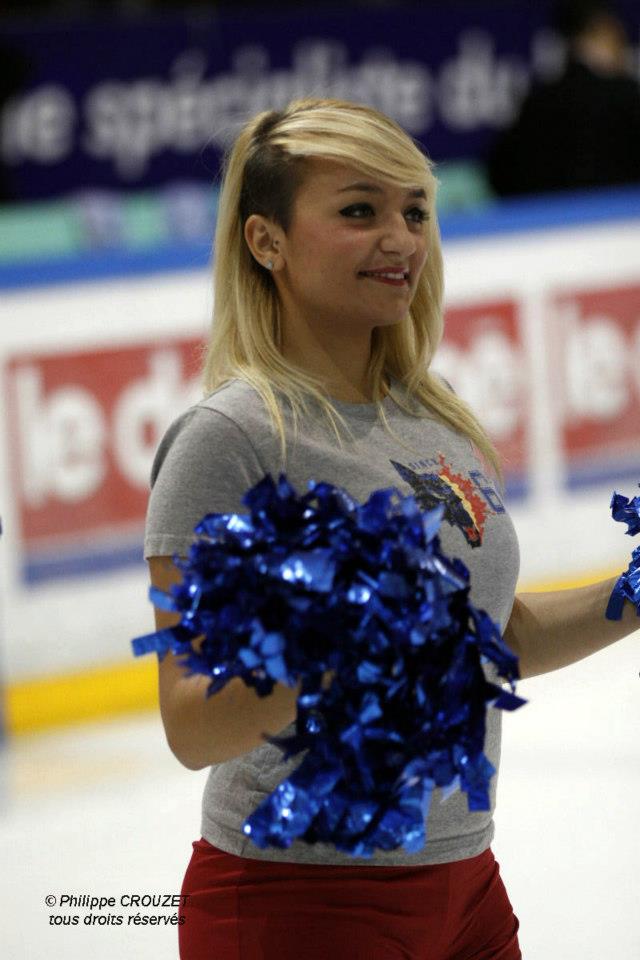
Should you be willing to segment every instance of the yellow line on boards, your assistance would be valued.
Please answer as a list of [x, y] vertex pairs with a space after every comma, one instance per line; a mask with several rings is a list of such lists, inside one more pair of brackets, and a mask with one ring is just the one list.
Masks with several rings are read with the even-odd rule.
[[[4, 713], [7, 732], [11, 735], [41, 731], [48, 728], [106, 718], [137, 711], [158, 709], [157, 678], [157, 658], [150, 656], [144, 659], [74, 673], [13, 682], [4, 691]], [[519, 584], [517, 589], [524, 592], [569, 589], [612, 577], [621, 572], [608, 569], [595, 574], [576, 576], [562, 580], [538, 581]]]
[[101, 719], [127, 713], [158, 708], [157, 681], [157, 661], [154, 656], [145, 660], [92, 669], [70, 674], [51, 676], [9, 684], [4, 695], [4, 708], [6, 728], [9, 734], [19, 734], [38, 731], [52, 727]]

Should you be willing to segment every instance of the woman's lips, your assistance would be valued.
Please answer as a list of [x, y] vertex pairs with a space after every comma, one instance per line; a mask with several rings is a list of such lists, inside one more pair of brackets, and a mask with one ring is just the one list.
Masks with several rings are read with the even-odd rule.
[[402, 287], [408, 285], [408, 280], [406, 277], [395, 279], [381, 275], [363, 273], [359, 274], [364, 278], [373, 280], [398, 287]]

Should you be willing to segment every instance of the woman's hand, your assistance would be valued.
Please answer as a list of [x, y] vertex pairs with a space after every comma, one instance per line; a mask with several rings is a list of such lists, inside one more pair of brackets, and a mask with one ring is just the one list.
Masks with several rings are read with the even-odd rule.
[[[261, 697], [240, 678], [236, 676], [214, 695], [207, 697], [210, 678], [203, 674], [187, 676], [180, 659], [168, 651], [159, 663], [159, 694], [161, 715], [168, 743], [175, 756], [187, 768], [196, 770], [240, 756], [265, 743], [265, 736], [276, 736], [296, 719], [298, 697], [301, 691], [301, 682], [294, 689], [282, 683], [276, 683], [270, 696]], [[167, 593], [172, 584], [180, 582], [181, 574], [170, 557], [155, 557], [148, 560], [152, 584]], [[174, 627], [180, 620], [180, 614], [155, 609], [156, 630]]]

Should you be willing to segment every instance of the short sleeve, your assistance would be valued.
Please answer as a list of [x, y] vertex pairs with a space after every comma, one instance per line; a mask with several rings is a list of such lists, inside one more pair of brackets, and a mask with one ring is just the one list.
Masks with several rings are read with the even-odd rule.
[[224, 414], [206, 407], [195, 407], [187, 411], [169, 427], [158, 448], [151, 471], [151, 491], [147, 511], [144, 545], [144, 557], [185, 555], [194, 539], [193, 532], [195, 526], [207, 513], [247, 513], [247, 506], [241, 503], [243, 494], [262, 479], [267, 471], [262, 466], [249, 437], [235, 421]]

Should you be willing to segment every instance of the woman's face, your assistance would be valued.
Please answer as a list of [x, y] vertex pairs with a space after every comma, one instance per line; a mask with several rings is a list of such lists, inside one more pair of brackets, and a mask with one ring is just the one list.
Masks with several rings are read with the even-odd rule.
[[[305, 318], [307, 322], [339, 327], [344, 332], [397, 323], [405, 319], [427, 256], [429, 206], [423, 190], [402, 188], [364, 175], [353, 168], [335, 161], [314, 158], [308, 161], [309, 173], [297, 195], [289, 233], [280, 235], [278, 260], [273, 274], [286, 315]], [[389, 278], [378, 276], [381, 269], [394, 275]]]

